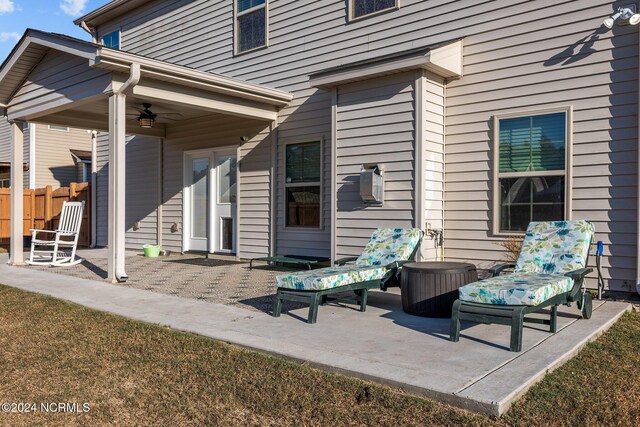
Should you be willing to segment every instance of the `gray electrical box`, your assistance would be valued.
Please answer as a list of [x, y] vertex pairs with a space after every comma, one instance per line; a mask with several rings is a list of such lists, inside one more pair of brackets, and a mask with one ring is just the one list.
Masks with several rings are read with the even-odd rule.
[[360, 173], [360, 195], [362, 200], [366, 203], [382, 204], [384, 200], [384, 179], [382, 170], [378, 164], [364, 164]]

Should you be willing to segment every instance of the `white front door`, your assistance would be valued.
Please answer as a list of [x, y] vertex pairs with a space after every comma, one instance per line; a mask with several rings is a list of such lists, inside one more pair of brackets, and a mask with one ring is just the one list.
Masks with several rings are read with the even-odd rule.
[[237, 225], [236, 215], [237, 209], [236, 201], [237, 197], [237, 158], [235, 149], [210, 149], [186, 152], [184, 166], [185, 173], [183, 222], [184, 226], [184, 250], [231, 253], [236, 251], [235, 245]]

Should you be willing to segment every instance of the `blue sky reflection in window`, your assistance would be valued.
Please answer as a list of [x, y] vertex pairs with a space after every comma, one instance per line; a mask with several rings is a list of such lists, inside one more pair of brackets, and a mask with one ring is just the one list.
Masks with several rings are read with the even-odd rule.
[[107, 34], [102, 37], [102, 44], [106, 47], [114, 49], [120, 49], [120, 36], [119, 31], [114, 31], [112, 32]]

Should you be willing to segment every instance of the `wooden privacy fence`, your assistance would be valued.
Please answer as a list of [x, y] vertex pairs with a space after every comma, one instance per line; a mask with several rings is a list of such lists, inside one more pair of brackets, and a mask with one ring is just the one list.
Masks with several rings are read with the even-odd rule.
[[[23, 236], [31, 236], [30, 229], [56, 230], [58, 224], [63, 202], [68, 201], [85, 201], [79, 242], [79, 246], [89, 246], [91, 237], [91, 191], [88, 183], [70, 183], [70, 187], [62, 187], [55, 190], [50, 186], [33, 190], [29, 189], [24, 189], [23, 228]], [[9, 243], [10, 233], [10, 189], [0, 189], [0, 243], [5, 244]]]

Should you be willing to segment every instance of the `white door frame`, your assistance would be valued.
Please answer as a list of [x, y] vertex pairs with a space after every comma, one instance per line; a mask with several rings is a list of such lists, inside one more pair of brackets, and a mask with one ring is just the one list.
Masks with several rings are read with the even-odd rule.
[[[209, 181], [208, 198], [208, 207], [209, 211], [208, 220], [208, 236], [207, 253], [214, 253], [216, 245], [213, 237], [219, 234], [215, 229], [218, 225], [214, 220], [215, 216], [214, 213], [217, 194], [217, 181], [215, 165], [215, 154], [218, 152], [225, 152], [229, 153], [233, 151], [237, 155], [239, 145], [228, 145], [223, 146], [184, 151], [183, 154], [183, 187], [182, 192], [183, 196], [182, 207], [183, 205], [182, 228], [182, 251], [185, 252], [191, 250], [189, 246], [191, 231], [191, 168], [190, 159], [194, 157], [208, 155], [209, 157], [209, 170], [208, 177]], [[237, 245], [239, 241], [238, 236], [238, 204], [236, 201], [234, 228], [234, 250], [237, 255], [238, 249]], [[237, 199], [239, 199], [239, 186], [237, 183]]]

